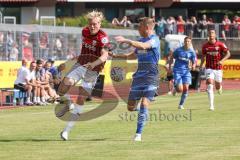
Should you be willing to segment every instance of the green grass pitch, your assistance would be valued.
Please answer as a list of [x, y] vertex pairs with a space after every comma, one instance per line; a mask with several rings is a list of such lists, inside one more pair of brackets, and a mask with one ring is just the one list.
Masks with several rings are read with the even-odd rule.
[[[65, 122], [56, 118], [54, 114], [54, 106], [41, 107], [37, 106], [4, 110], [0, 110], [0, 160], [74, 160], [78, 159], [83, 160], [121, 160], [125, 159], [132, 160], [229, 160], [240, 160], [240, 91], [226, 91], [221, 95], [215, 94], [215, 104], [216, 110], [213, 112], [208, 110], [208, 102], [206, 93], [190, 93], [185, 105], [185, 110], [177, 111], [177, 107], [180, 97], [164, 96], [160, 96], [151, 104], [149, 121], [145, 127], [142, 137], [142, 142], [133, 142], [132, 140], [136, 127], [136, 118], [137, 114], [127, 112], [125, 103], [122, 100], [117, 107], [112, 112], [93, 120], [82, 122], [78, 122], [70, 134], [70, 141], [62, 141], [58, 135], [65, 125]], [[86, 104], [86, 110], [94, 108], [98, 103], [93, 101]]]

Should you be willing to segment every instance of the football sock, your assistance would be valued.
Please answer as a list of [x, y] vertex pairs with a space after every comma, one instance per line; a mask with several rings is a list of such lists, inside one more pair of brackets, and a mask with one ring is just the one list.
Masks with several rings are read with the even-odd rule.
[[146, 106], [141, 105], [138, 115], [137, 129], [136, 132], [137, 134], [141, 134], [143, 130], [145, 124], [148, 118], [148, 108], [144, 107]]
[[180, 102], [179, 105], [183, 105], [188, 95], [188, 92], [183, 92], [181, 96]]
[[208, 97], [211, 108], [212, 107], [214, 106], [214, 97], [213, 88], [213, 84], [209, 84], [207, 88]]
[[138, 101], [136, 105], [135, 106], [134, 111], [140, 111], [141, 104], [142, 103]]
[[83, 105], [82, 107], [82, 105], [74, 104], [74, 108], [72, 112], [73, 113], [70, 117], [69, 121], [68, 121], [66, 126], [64, 130], [65, 131], [69, 132], [73, 127], [75, 124], [77, 120], [76, 118], [79, 118], [75, 115], [78, 113], [81, 113]]

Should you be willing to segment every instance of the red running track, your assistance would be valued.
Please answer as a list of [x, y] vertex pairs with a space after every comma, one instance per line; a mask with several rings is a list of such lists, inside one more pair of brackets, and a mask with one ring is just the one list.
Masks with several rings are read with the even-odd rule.
[[[111, 99], [113, 100], [120, 97], [125, 98], [127, 98], [128, 97], [129, 89], [130, 86], [128, 85], [123, 85], [115, 86], [109, 85], [104, 87], [104, 93], [102, 99], [106, 99], [111, 100]], [[240, 90], [240, 80], [224, 80], [223, 83], [223, 89], [226, 90]], [[168, 90], [167, 88], [167, 84], [166, 82], [164, 83], [160, 83], [159, 92], [160, 95], [162, 95], [166, 94]], [[202, 81], [200, 88], [200, 91], [203, 92], [206, 90], [206, 86], [205, 81]], [[17, 107], [11, 106], [0, 106], [0, 110], [3, 109], [8, 109], [15, 108]], [[73, 99], [77, 99], [75, 98], [78, 96], [74, 95], [72, 97]], [[190, 92], [198, 92], [195, 90], [190, 90]], [[24, 107], [22, 106], [16, 106], [19, 107]]]

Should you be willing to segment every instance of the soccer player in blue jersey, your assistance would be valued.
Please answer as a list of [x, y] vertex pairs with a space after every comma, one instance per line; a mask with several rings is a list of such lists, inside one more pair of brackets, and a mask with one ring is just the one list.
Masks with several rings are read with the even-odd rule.
[[192, 79], [190, 71], [190, 67], [192, 67], [192, 70], [195, 70], [196, 64], [196, 55], [194, 50], [192, 47], [192, 41], [190, 37], [185, 37], [184, 42], [184, 46], [177, 48], [173, 53], [172, 59], [173, 58], [175, 59], [175, 63], [173, 68], [173, 72], [175, 89], [178, 92], [182, 93], [180, 102], [178, 108], [179, 109], [184, 109], [183, 105], [188, 95], [189, 84], [190, 85], [192, 81]]
[[[138, 30], [140, 34], [141, 38], [137, 41], [130, 40], [120, 36], [115, 37], [116, 41], [120, 43], [126, 43], [136, 48], [135, 50], [129, 53], [125, 54], [114, 54], [112, 58], [134, 59], [138, 59], [138, 66], [137, 70], [133, 75], [133, 79], [128, 99], [128, 111], [138, 111], [138, 118], [136, 134], [134, 138], [135, 141], [141, 141], [141, 135], [145, 124], [148, 118], [148, 110], [150, 103], [153, 99], [156, 92], [157, 91], [159, 74], [158, 67], [158, 63], [160, 56], [160, 42], [158, 37], [154, 33], [154, 27], [155, 23], [153, 19], [147, 17], [143, 17], [140, 21]], [[137, 108], [138, 102], [140, 102], [140, 108]]]

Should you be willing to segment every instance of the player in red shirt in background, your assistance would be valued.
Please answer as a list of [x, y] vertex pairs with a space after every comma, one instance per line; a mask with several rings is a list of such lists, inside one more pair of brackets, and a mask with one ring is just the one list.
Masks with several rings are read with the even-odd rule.
[[[85, 97], [91, 95], [92, 88], [93, 88], [97, 79], [99, 73], [103, 68], [106, 61], [108, 57], [108, 53], [109, 39], [105, 32], [100, 29], [101, 25], [101, 21], [102, 21], [104, 17], [102, 12], [92, 11], [87, 14], [88, 23], [87, 27], [83, 28], [82, 33], [82, 46], [81, 53], [78, 58], [77, 62], [67, 74], [62, 81], [58, 89], [58, 93], [64, 100], [63, 96], [69, 100], [70, 104], [64, 107], [60, 112], [56, 113], [56, 117], [61, 117], [70, 110], [76, 118], [81, 112], [84, 103]], [[77, 100], [77, 103], [71, 103], [70, 97], [67, 93], [71, 87], [76, 84], [79, 80], [82, 80], [81, 86], [79, 88], [79, 93], [80, 95]], [[74, 125], [76, 120], [72, 117], [67, 124], [66, 128], [61, 132], [61, 138], [64, 140], [68, 140], [68, 134], [71, 129]]]
[[214, 111], [214, 97], [213, 86], [215, 81], [215, 86], [218, 91], [219, 94], [223, 93], [222, 92], [222, 78], [223, 74], [222, 70], [222, 66], [225, 60], [226, 60], [230, 57], [230, 53], [229, 50], [223, 42], [217, 41], [216, 37], [216, 33], [213, 29], [208, 31], [208, 42], [203, 45], [202, 50], [202, 56], [201, 60], [200, 69], [201, 70], [204, 63], [206, 59], [206, 66], [205, 64], [206, 72], [206, 76], [207, 82], [206, 80], [207, 86], [207, 91], [210, 104], [210, 110]]

